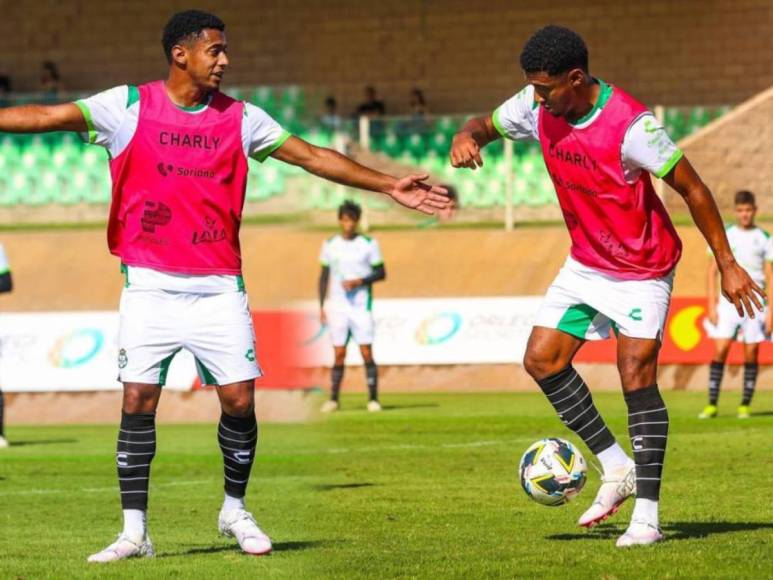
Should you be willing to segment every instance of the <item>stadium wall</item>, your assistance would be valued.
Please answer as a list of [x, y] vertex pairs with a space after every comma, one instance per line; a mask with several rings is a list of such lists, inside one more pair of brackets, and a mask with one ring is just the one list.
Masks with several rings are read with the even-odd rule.
[[[773, 214], [773, 165], [769, 155], [773, 147], [773, 86], [745, 102], [734, 110], [680, 142], [681, 147], [702, 178], [712, 190], [723, 212], [728, 213], [732, 210], [734, 193], [739, 190], [745, 189], [754, 191], [761, 213], [768, 215]], [[684, 213], [686, 209], [684, 203], [676, 192], [667, 187], [666, 203], [671, 211]]]
[[[322, 87], [339, 98], [343, 111], [351, 111], [362, 96], [363, 84], [376, 83], [391, 113], [406, 112], [409, 91], [415, 84], [425, 90], [433, 112], [489, 111], [523, 84], [516, 58], [524, 40], [538, 27], [553, 21], [576, 28], [589, 42], [594, 73], [624, 87], [648, 104], [677, 105], [735, 104], [773, 84], [773, 4], [767, 0], [655, 0], [647, 2], [557, 0], [548, 4], [507, 0], [388, 0], [376, 3], [353, 0], [231, 0], [215, 2], [209, 0], [195, 3], [198, 7], [215, 11], [227, 22], [233, 67], [227, 81], [232, 84], [293, 84]], [[36, 90], [41, 61], [48, 59], [58, 62], [66, 88], [94, 91], [118, 84], [143, 82], [164, 75], [165, 65], [159, 42], [161, 28], [171, 12], [191, 6], [180, 0], [162, 3], [115, 0], [91, 0], [16, 2], [0, 1], [4, 15], [0, 25], [0, 73], [12, 76], [16, 90]]]

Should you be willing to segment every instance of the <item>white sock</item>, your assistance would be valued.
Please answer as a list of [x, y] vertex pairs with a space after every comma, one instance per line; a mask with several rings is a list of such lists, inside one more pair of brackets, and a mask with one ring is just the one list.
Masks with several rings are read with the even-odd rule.
[[245, 505], [244, 502], [244, 498], [236, 498], [225, 494], [224, 501], [222, 506], [221, 511], [225, 512], [229, 512], [236, 509], [244, 509]]
[[613, 445], [597, 454], [596, 456], [602, 465], [602, 468], [605, 474], [622, 467], [628, 466], [632, 461], [618, 443], [614, 443]]
[[659, 526], [658, 501], [640, 498], [636, 498], [632, 517], [632, 521], [638, 520], [642, 520], [658, 528]]
[[146, 535], [146, 511], [137, 509], [124, 509], [123, 512], [124, 524], [123, 533], [134, 541], [141, 541]]

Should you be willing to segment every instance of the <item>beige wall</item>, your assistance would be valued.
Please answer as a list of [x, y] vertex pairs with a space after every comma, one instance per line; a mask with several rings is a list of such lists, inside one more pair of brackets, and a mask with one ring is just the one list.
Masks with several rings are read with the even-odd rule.
[[71, 88], [98, 89], [127, 82], [137, 83], [164, 75], [165, 65], [160, 46], [160, 31], [170, 12], [194, 5], [216, 11], [227, 23], [234, 65], [228, 79], [231, 84], [298, 84], [328, 87], [349, 111], [360, 97], [363, 83], [377, 83], [392, 112], [404, 110], [409, 89], [415, 84], [424, 88], [435, 112], [490, 110], [522, 84], [517, 59], [521, 45], [533, 30], [551, 21], [572, 26], [584, 35], [590, 46], [593, 72], [624, 87], [649, 104], [734, 104], [773, 84], [773, 3], [769, 0], [654, 0], [640, 3], [627, 0], [555, 1], [548, 3], [518, 0], [266, 0], [242, 0], [149, 2], [136, 0], [38, 0], [34, 2], [0, 0], [0, 71], [11, 75], [19, 89], [35, 89], [41, 60], [50, 58], [59, 61], [65, 82]]

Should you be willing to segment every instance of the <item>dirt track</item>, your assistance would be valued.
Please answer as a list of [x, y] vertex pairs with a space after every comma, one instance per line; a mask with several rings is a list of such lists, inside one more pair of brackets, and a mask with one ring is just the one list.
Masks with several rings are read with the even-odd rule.
[[[523, 228], [510, 233], [496, 230], [430, 230], [375, 233], [383, 248], [389, 278], [375, 290], [378, 297], [541, 295], [562, 264], [569, 246], [564, 227]], [[5, 311], [116, 309], [122, 285], [118, 259], [108, 254], [103, 230], [5, 233], [0, 238], [7, 250], [14, 275], [15, 292], [0, 297], [0, 308]], [[246, 226], [242, 237], [245, 279], [253, 308], [273, 308], [288, 300], [315, 298], [318, 272], [318, 247], [329, 234], [296, 230], [286, 227]], [[531, 389], [533, 385], [521, 368], [508, 365], [466, 366], [381, 369], [383, 390], [421, 390]], [[105, 420], [104, 409], [118, 409], [119, 393], [101, 393], [90, 395], [33, 394], [9, 397], [8, 414], [10, 422], [92, 422]], [[676, 295], [699, 295], [704, 292], [705, 246], [695, 228], [679, 228], [686, 249], [676, 277]], [[167, 394], [168, 399], [177, 401], [164, 411], [163, 418], [170, 421], [214, 420], [216, 413], [213, 396]], [[276, 420], [298, 420], [308, 416], [308, 398], [286, 398], [270, 392], [261, 401], [262, 418]], [[661, 370], [661, 384], [676, 388], [704, 388], [707, 373], [703, 367], [666, 367]], [[587, 380], [597, 388], [617, 390], [619, 384], [613, 365], [582, 365]], [[358, 368], [347, 373], [347, 389], [364, 390], [364, 382]], [[327, 385], [327, 374], [319, 371], [314, 377], [316, 385]], [[39, 409], [58, 409], [58, 417], [49, 417]], [[760, 374], [764, 384], [767, 369]], [[61, 410], [72, 406], [64, 415]]]
[[[541, 295], [560, 267], [567, 253], [568, 238], [562, 226], [542, 228], [526, 228], [510, 232], [481, 229], [459, 230], [425, 230], [375, 233], [383, 248], [389, 278], [375, 290], [378, 296], [400, 297], [421, 296]], [[103, 229], [82, 231], [4, 232], [0, 237], [7, 250], [14, 275], [15, 287], [13, 294], [0, 297], [0, 306], [4, 311], [116, 309], [122, 285], [118, 259], [108, 253]], [[321, 242], [330, 234], [294, 230], [287, 227], [248, 226], [244, 228], [242, 237], [245, 279], [253, 308], [276, 306], [287, 300], [315, 297], [319, 268], [317, 258]], [[698, 295], [704, 293], [705, 246], [695, 228], [679, 228], [686, 249], [677, 274], [675, 291], [676, 295]]]

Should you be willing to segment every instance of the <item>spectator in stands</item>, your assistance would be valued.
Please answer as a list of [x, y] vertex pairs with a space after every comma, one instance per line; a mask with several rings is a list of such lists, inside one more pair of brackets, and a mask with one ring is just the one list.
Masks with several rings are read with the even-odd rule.
[[0, 77], [0, 107], [10, 106], [10, 101], [9, 97], [12, 90], [11, 78], [7, 75], [3, 74]]
[[386, 114], [384, 101], [378, 99], [376, 90], [374, 86], [370, 85], [365, 87], [365, 101], [359, 105], [356, 111], [356, 116], [380, 117]]
[[56, 100], [62, 88], [61, 83], [61, 78], [58, 70], [58, 66], [52, 61], [44, 61], [41, 66], [40, 86], [46, 100]]
[[410, 115], [415, 120], [424, 118], [428, 113], [428, 109], [424, 95], [422, 90], [418, 88], [413, 88], [411, 92], [410, 101]]
[[337, 100], [332, 96], [328, 96], [325, 100], [324, 104], [325, 110], [323, 114], [320, 118], [320, 122], [324, 128], [334, 131], [338, 130], [340, 128], [342, 121], [341, 117], [338, 112]]

